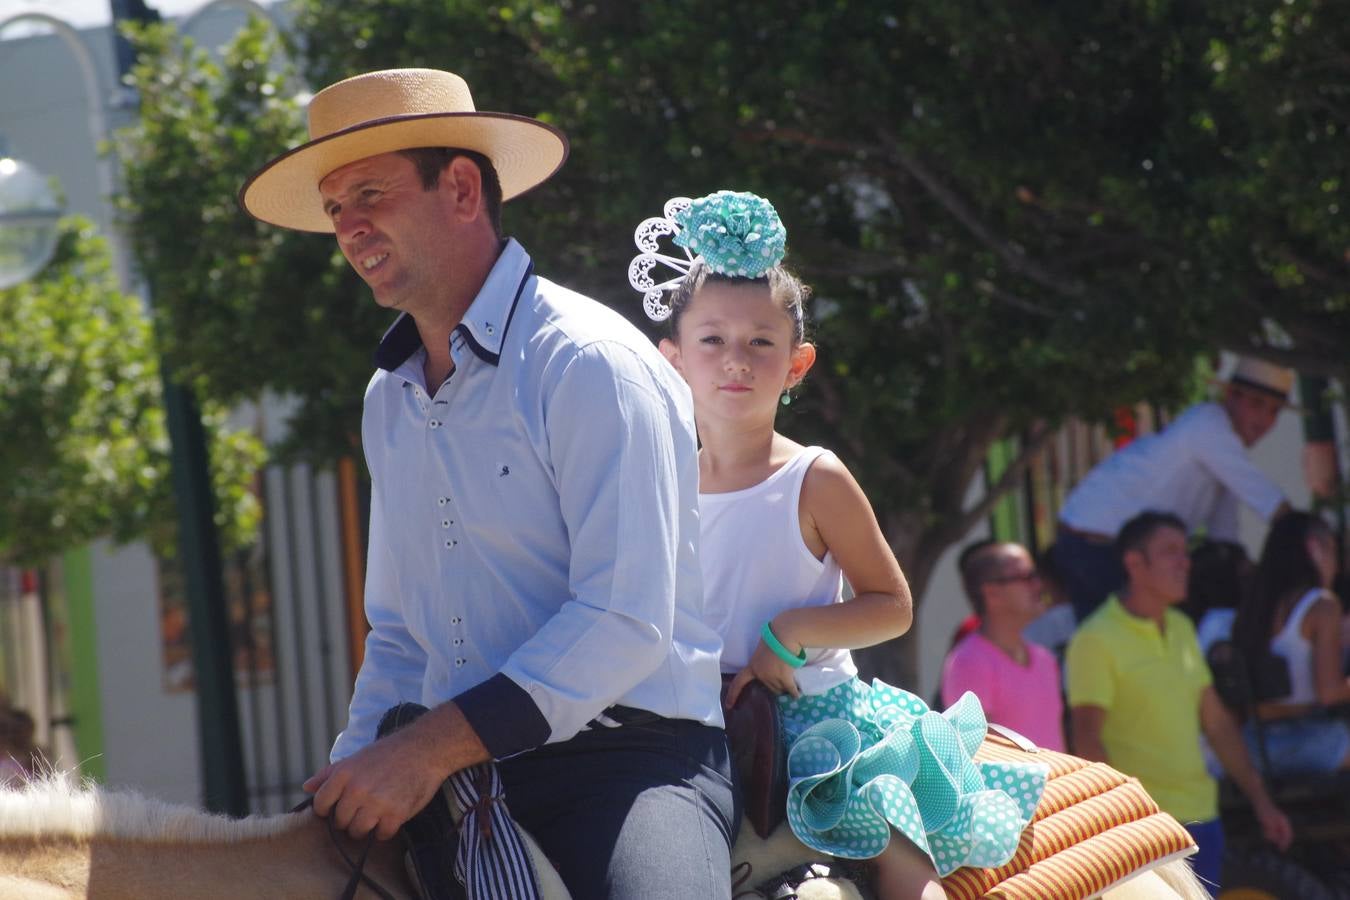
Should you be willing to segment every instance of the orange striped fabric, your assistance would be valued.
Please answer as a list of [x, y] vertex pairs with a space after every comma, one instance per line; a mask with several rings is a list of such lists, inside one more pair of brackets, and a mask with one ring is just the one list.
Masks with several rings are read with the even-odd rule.
[[1030, 757], [1051, 767], [1045, 792], [1011, 862], [996, 869], [961, 868], [942, 881], [951, 900], [994, 898], [1001, 900], [1081, 900], [1158, 861], [1195, 847], [1191, 837], [1177, 821], [1160, 810], [1138, 782], [1105, 765], [1050, 751], [1029, 754], [998, 735], [990, 735], [975, 756], [978, 760], [1023, 762]]

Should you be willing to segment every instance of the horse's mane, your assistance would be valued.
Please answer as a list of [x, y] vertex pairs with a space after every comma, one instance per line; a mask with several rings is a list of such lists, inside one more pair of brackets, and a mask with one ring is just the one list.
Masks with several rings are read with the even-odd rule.
[[258, 816], [236, 819], [154, 799], [126, 789], [110, 790], [68, 774], [54, 773], [34, 778], [26, 784], [0, 788], [0, 838], [66, 837], [80, 839], [104, 838], [162, 843], [228, 843], [272, 837], [297, 828], [309, 821], [311, 813]]

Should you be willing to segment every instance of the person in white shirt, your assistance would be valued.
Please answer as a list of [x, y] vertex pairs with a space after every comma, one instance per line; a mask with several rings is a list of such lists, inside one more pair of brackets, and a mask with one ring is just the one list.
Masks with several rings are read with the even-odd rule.
[[[241, 191], [241, 204], [255, 217], [284, 227], [335, 234], [339, 248], [382, 305], [401, 313], [379, 344], [364, 407], [362, 441], [372, 481], [366, 608], [371, 627], [347, 722], [325, 767], [304, 783], [316, 811], [353, 835], [390, 838], [402, 828], [423, 897], [454, 895], [452, 828], [446, 828], [442, 784], [482, 792], [472, 811], [496, 807], [499, 777], [513, 817], [536, 839], [575, 897], [658, 898], [730, 896], [730, 843], [739, 819], [720, 707], [719, 638], [705, 620], [697, 551], [698, 465], [691, 392], [651, 343], [616, 312], [537, 276], [526, 250], [500, 235], [500, 204], [551, 177], [566, 157], [567, 141], [555, 128], [524, 117], [475, 111], [466, 83], [449, 72], [409, 69], [368, 73], [328, 87], [310, 102], [310, 142], [268, 163]], [[531, 896], [513, 887], [492, 896]]]
[[1244, 503], [1269, 522], [1289, 507], [1280, 489], [1250, 459], [1246, 450], [1269, 432], [1287, 401], [1295, 373], [1256, 359], [1241, 358], [1228, 379], [1221, 401], [1194, 405], [1160, 432], [1135, 440], [1100, 463], [1073, 489], [1060, 513], [1057, 538], [1050, 551], [1071, 598], [1079, 622], [1124, 584], [1124, 574], [1112, 544], [1123, 523], [1146, 510], [1170, 512], [1182, 520], [1192, 533], [1203, 527], [1211, 539], [1234, 540], [1238, 537], [1238, 501]]

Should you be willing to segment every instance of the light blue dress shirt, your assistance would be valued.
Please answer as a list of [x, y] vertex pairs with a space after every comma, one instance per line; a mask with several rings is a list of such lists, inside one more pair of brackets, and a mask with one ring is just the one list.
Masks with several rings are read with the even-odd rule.
[[718, 637], [705, 618], [698, 556], [697, 453], [691, 394], [681, 378], [643, 335], [613, 310], [536, 276], [524, 248], [511, 239], [451, 339], [452, 375], [432, 391], [423, 383], [425, 353], [412, 318], [402, 315], [381, 340], [363, 411], [363, 443], [372, 482], [366, 611], [371, 627], [346, 726], [330, 751], [335, 761], [371, 742], [384, 710], [406, 700], [433, 706], [454, 698], [495, 759], [572, 737], [615, 705], [721, 726]]

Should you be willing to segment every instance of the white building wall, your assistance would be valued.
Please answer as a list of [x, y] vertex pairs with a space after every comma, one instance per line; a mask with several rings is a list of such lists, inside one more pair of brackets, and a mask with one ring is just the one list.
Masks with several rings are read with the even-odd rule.
[[162, 799], [196, 805], [201, 802], [200, 760], [195, 694], [189, 691], [166, 692], [155, 561], [144, 543], [117, 548], [104, 541], [94, 545], [92, 565], [95, 590], [95, 612], [106, 775], [108, 784], [131, 786]]

